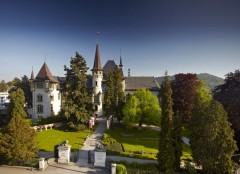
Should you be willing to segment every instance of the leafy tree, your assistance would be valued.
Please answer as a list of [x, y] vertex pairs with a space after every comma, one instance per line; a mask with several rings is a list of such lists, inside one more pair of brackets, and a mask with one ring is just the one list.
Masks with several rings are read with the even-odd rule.
[[196, 89], [197, 89], [199, 85], [199, 81], [196, 74], [189, 74], [191, 73], [185, 74], [183, 74], [179, 73], [181, 74], [176, 74], [175, 77], [174, 81], [172, 81], [173, 97], [174, 104], [173, 106], [174, 114], [173, 121], [174, 129], [174, 133], [173, 137], [174, 139], [175, 159], [175, 167], [176, 169], [180, 169], [180, 159], [182, 155], [182, 146], [181, 148], [182, 140], [182, 136], [181, 138], [182, 132], [182, 128], [183, 124], [189, 122], [190, 118], [191, 119], [193, 107], [194, 107], [194, 97], [196, 94]]
[[160, 136], [159, 145], [159, 151], [157, 156], [158, 158], [159, 170], [164, 170], [168, 173], [174, 173], [174, 164], [175, 156], [174, 158], [173, 135], [173, 121], [172, 123], [173, 117], [173, 112], [172, 105], [173, 107], [172, 95], [172, 91], [170, 83], [167, 75], [166, 73], [163, 83], [161, 87], [161, 105], [162, 109], [161, 126]]
[[0, 137], [0, 153], [3, 158], [5, 164], [6, 163], [12, 165], [21, 165], [27, 162], [30, 162], [37, 156], [38, 148], [36, 137], [36, 134], [34, 130], [30, 128], [29, 124], [27, 123], [23, 117], [25, 115], [16, 115], [14, 116], [13, 116], [7, 128], [7, 129], [6, 133], [1, 136]]
[[161, 109], [159, 105], [158, 99], [157, 97], [152, 95], [152, 93], [148, 90], [144, 89], [140, 89], [135, 92], [133, 96], [134, 96], [138, 99], [137, 114], [139, 116], [135, 117], [140, 119], [136, 120], [138, 121], [140, 127], [140, 129], [143, 123], [148, 124], [159, 125], [160, 123], [159, 119], [161, 115]]
[[129, 97], [126, 102], [123, 108], [123, 113], [124, 117], [123, 120], [127, 127], [132, 123], [138, 123], [138, 122], [140, 119], [139, 115], [137, 114], [138, 112], [138, 101], [137, 97], [133, 96], [129, 96]]
[[10, 102], [8, 108], [8, 113], [9, 121], [11, 117], [16, 116], [20, 116], [24, 118], [26, 117], [26, 113], [24, 108], [25, 100], [24, 94], [23, 90], [19, 88], [20, 89], [16, 89], [18, 90], [12, 92], [11, 94], [10, 92]]
[[0, 83], [0, 92], [7, 92], [8, 88], [8, 86], [4, 80], [3, 79]]
[[197, 165], [202, 165], [204, 173], [219, 173], [228, 174], [232, 173], [233, 169], [233, 163], [231, 159], [234, 153], [237, 149], [236, 143], [233, 139], [233, 131], [230, 127], [230, 125], [227, 119], [227, 114], [224, 109], [220, 103], [213, 100], [209, 100], [205, 98], [207, 100], [201, 100], [201, 93], [197, 99], [198, 104], [194, 110], [190, 126], [191, 130], [190, 146], [191, 144], [193, 158]]
[[192, 110], [194, 106], [193, 98], [196, 93], [196, 89], [197, 89], [199, 85], [199, 81], [196, 74], [190, 74], [192, 73], [185, 74], [181, 74], [181, 73], [175, 75], [175, 79], [172, 83], [173, 93], [174, 107], [173, 107], [175, 115], [177, 115], [181, 117], [181, 119], [184, 123], [188, 122], [191, 118], [192, 112]]
[[117, 67], [115, 67], [113, 74], [113, 80], [114, 90], [113, 101], [115, 106], [113, 106], [113, 107], [115, 111], [115, 116], [117, 117], [118, 121], [122, 120], [123, 116], [122, 110], [125, 102], [125, 98], [123, 89], [122, 84], [122, 78], [123, 78], [121, 74], [120, 69]]
[[227, 74], [225, 79], [225, 83], [215, 88], [214, 95], [213, 95], [215, 100], [219, 101], [221, 103], [228, 114], [228, 120], [231, 122], [232, 126], [230, 126], [234, 129], [235, 133], [235, 140], [237, 140], [239, 149], [240, 147], [240, 71], [238, 70], [233, 71], [235, 72], [231, 72]]
[[104, 96], [104, 105], [103, 105], [105, 113], [105, 115], [108, 119], [109, 116], [114, 114], [114, 109], [113, 111], [114, 105], [113, 107], [114, 101], [113, 102], [114, 90], [113, 77], [112, 73], [109, 73], [107, 77], [106, 86]]
[[87, 82], [87, 72], [88, 68], [85, 59], [78, 53], [76, 53], [76, 56], [70, 60], [70, 68], [68, 68], [65, 64], [64, 69], [65, 72], [66, 70], [66, 80], [63, 86], [62, 92], [64, 93], [64, 103], [62, 108], [62, 112], [63, 116], [67, 119], [67, 125], [70, 131], [71, 130], [76, 131], [81, 130], [86, 128], [86, 126], [85, 126], [88, 122], [92, 106], [92, 90], [88, 89], [86, 84]]

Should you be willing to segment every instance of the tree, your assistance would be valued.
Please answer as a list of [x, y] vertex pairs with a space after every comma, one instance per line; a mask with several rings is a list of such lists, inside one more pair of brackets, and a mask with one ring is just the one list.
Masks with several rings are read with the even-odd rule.
[[232, 173], [233, 169], [233, 163], [231, 159], [234, 153], [237, 149], [236, 143], [233, 139], [234, 134], [227, 119], [227, 114], [224, 109], [222, 105], [218, 102], [213, 100], [201, 100], [201, 95], [197, 98], [198, 104], [196, 108], [194, 109], [192, 119], [190, 123], [191, 133], [190, 143], [192, 150], [192, 154], [194, 161], [198, 165], [202, 165], [204, 173], [219, 173], [228, 174]]
[[32, 94], [30, 84], [30, 82], [27, 76], [25, 74], [21, 79], [21, 81], [18, 86], [20, 88], [23, 90], [24, 94], [27, 107], [32, 107]]
[[63, 116], [67, 119], [67, 125], [69, 129], [70, 130], [74, 131], [78, 131], [86, 128], [86, 126], [85, 126], [88, 122], [90, 114], [92, 107], [92, 90], [88, 88], [87, 87], [87, 72], [88, 68], [85, 59], [78, 53], [76, 53], [76, 56], [70, 60], [70, 68], [68, 68], [65, 64], [64, 69], [65, 72], [66, 70], [66, 80], [63, 86], [62, 92], [64, 93], [64, 103], [62, 108], [62, 112]]
[[183, 122], [183, 123], [187, 123], [191, 118], [192, 112], [192, 110], [194, 106], [194, 96], [196, 93], [196, 89], [197, 89], [199, 85], [199, 81], [196, 74], [190, 74], [192, 73], [184, 74], [180, 74], [182, 73], [174, 75], [176, 76], [172, 83], [173, 93], [174, 107], [173, 107], [175, 115], [178, 115]]
[[[138, 122], [140, 129], [143, 123], [148, 124], [159, 125], [160, 123], [161, 109], [159, 105], [158, 99], [157, 97], [152, 95], [152, 94], [149, 90], [143, 89], [139, 89], [141, 90], [138, 90], [132, 95], [137, 98], [137, 110], [136, 114], [130, 110], [128, 109], [132, 109], [134, 110], [136, 109], [124, 106], [123, 111], [125, 117], [129, 117], [128, 120], [135, 120], [137, 124]], [[133, 107], [135, 107], [136, 101], [135, 99], [131, 98], [133, 101], [131, 102], [134, 102]], [[133, 113], [129, 115], [126, 114], [129, 113]]]
[[138, 99], [134, 96], [129, 96], [129, 97], [126, 102], [123, 108], [123, 116], [124, 114], [123, 120], [126, 126], [129, 127], [130, 124], [134, 123], [138, 123], [138, 122], [140, 119], [139, 115], [137, 114], [138, 112]]
[[24, 118], [26, 117], [26, 113], [24, 108], [25, 100], [24, 94], [23, 90], [19, 88], [20, 89], [16, 89], [18, 90], [12, 92], [11, 94], [10, 92], [10, 102], [8, 108], [8, 116], [9, 120], [14, 116], [19, 116]]
[[173, 138], [173, 112], [172, 105], [173, 107], [172, 95], [172, 91], [170, 83], [166, 73], [163, 83], [161, 87], [161, 105], [162, 109], [161, 126], [160, 134], [159, 147], [159, 151], [157, 155], [158, 159], [159, 168], [162, 172], [162, 169], [168, 173], [174, 173], [174, 163], [175, 159], [174, 155]]
[[177, 74], [176, 73], [175, 78], [172, 82], [173, 95], [173, 100], [174, 104], [173, 107], [174, 115], [173, 120], [174, 134], [173, 136], [174, 140], [175, 160], [175, 167], [176, 169], [180, 169], [180, 159], [182, 155], [182, 128], [184, 124], [184, 123], [188, 123], [191, 118], [194, 105], [194, 97], [196, 94], [196, 89], [197, 89], [199, 85], [199, 81], [196, 74], [192, 74], [188, 73], [189, 74]]
[[240, 71], [238, 70], [233, 71], [235, 72], [231, 72], [227, 74], [225, 79], [225, 83], [216, 87], [214, 91], [214, 96], [213, 94], [214, 99], [220, 102], [221, 103], [228, 114], [228, 119], [231, 123], [232, 125], [230, 126], [234, 129], [235, 133], [235, 140], [237, 140], [239, 149], [240, 147]]
[[113, 101], [115, 106], [113, 106], [113, 107], [115, 111], [115, 116], [117, 117], [118, 121], [122, 120], [123, 116], [122, 110], [125, 102], [125, 98], [122, 85], [122, 78], [123, 78], [121, 74], [120, 69], [116, 66], [113, 73], [113, 80], [114, 90]]
[[114, 90], [113, 77], [112, 73], [109, 73], [107, 77], [106, 86], [104, 96], [104, 103], [103, 107], [104, 106], [105, 115], [108, 119], [109, 116], [114, 114], [114, 109], [113, 111], [114, 105], [113, 107], [114, 101], [113, 102]]
[[27, 162], [31, 162], [36, 156], [37, 158], [38, 147], [36, 138], [36, 134], [34, 130], [30, 128], [29, 124], [27, 123], [23, 117], [23, 115], [15, 115], [17, 116], [13, 116], [9, 124], [8, 125], [6, 133], [1, 136], [0, 137], [0, 153], [3, 158], [4, 162], [11, 165], [21, 165]]
[[8, 86], [3, 79], [0, 83], [0, 92], [7, 92], [8, 88]]

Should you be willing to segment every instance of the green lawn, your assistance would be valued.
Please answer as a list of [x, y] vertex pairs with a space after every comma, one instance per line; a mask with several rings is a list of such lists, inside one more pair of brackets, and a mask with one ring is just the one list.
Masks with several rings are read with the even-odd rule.
[[39, 149], [45, 151], [49, 151], [53, 152], [54, 150], [54, 146], [59, 144], [65, 140], [68, 140], [70, 145], [71, 145], [71, 149], [75, 150], [81, 148], [84, 140], [88, 134], [92, 132], [91, 130], [91, 132], [88, 130], [81, 132], [67, 132], [60, 130], [52, 129], [48, 129], [50, 130], [45, 130], [41, 132], [37, 132], [37, 138], [39, 145]]
[[[126, 129], [123, 125], [119, 124], [114, 124], [111, 129], [107, 130], [104, 136], [103, 144], [106, 145], [108, 153], [113, 154], [128, 156], [128, 155], [133, 156], [140, 158], [156, 159], [156, 155], [158, 151], [159, 136], [159, 132], [155, 130], [153, 130], [146, 128], [141, 129], [143, 130], [138, 130], [138, 128], [134, 127], [130, 129]], [[183, 154], [182, 159], [192, 159], [191, 154], [191, 150], [189, 146], [183, 143], [182, 146], [183, 150]], [[183, 133], [187, 134], [187, 130]], [[124, 148], [125, 152], [123, 150]]]

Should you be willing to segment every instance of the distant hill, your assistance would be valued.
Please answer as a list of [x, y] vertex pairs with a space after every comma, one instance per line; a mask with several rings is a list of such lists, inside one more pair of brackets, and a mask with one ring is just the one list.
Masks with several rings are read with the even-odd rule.
[[[224, 79], [221, 78], [207, 73], [199, 73], [201, 74], [197, 74], [198, 78], [199, 78], [207, 85], [207, 89], [210, 91], [211, 91], [215, 88], [213, 87], [220, 85], [224, 83]], [[164, 77], [157, 77], [155, 78], [159, 84], [160, 85], [162, 84], [163, 80]], [[170, 81], [174, 79], [174, 76], [169, 76], [169, 79]]]

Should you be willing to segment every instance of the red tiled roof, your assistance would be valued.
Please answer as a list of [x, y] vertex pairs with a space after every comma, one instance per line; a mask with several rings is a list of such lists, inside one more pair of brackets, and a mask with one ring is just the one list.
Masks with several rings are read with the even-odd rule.
[[44, 63], [36, 77], [36, 80], [50, 80], [52, 82], [57, 82], [55, 78], [53, 76], [50, 70], [45, 62]]

